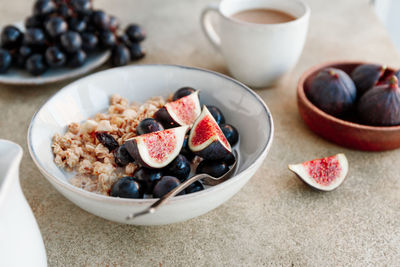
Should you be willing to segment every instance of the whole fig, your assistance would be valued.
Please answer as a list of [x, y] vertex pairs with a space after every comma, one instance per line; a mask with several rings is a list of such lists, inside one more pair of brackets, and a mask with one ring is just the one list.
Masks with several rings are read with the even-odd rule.
[[310, 101], [322, 110], [334, 116], [341, 116], [351, 109], [356, 99], [356, 87], [351, 79], [344, 71], [334, 68], [326, 68], [319, 72], [313, 79], [309, 88], [305, 92]]
[[357, 111], [360, 118], [363, 122], [370, 125], [381, 126], [385, 126], [400, 125], [400, 90], [398, 84], [398, 80], [394, 74], [389, 79], [387, 83], [374, 87], [366, 92], [360, 99], [357, 107]]
[[362, 64], [357, 67], [352, 71], [351, 76], [351, 77], [354, 82], [356, 86], [358, 95], [360, 96], [370, 89], [375, 86], [383, 75], [386, 69], [386, 66], [382, 65], [374, 64]]

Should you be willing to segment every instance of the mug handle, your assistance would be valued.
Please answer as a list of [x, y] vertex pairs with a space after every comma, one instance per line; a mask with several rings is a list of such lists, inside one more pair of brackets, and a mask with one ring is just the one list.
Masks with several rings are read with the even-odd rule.
[[220, 49], [221, 41], [220, 42], [220, 37], [216, 31], [214, 26], [212, 24], [210, 19], [210, 15], [214, 12], [219, 13], [219, 9], [218, 4], [214, 3], [211, 4], [209, 4], [205, 9], [204, 8], [201, 14], [201, 23], [202, 29], [204, 33], [213, 46], [218, 50]]

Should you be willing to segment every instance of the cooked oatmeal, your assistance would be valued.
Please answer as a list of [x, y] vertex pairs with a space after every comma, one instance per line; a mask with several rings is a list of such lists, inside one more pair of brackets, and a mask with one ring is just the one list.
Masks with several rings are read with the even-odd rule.
[[142, 104], [135, 102], [129, 104], [128, 100], [115, 94], [111, 96], [110, 105], [106, 113], [98, 113], [92, 118], [82, 123], [78, 123], [74, 122], [68, 125], [67, 131], [64, 135], [56, 134], [53, 137], [52, 150], [55, 156], [54, 160], [57, 165], [69, 171], [75, 171], [76, 175], [69, 180], [71, 184], [89, 191], [101, 194], [108, 195], [112, 184], [121, 177], [132, 175], [138, 167], [135, 163], [130, 163], [124, 167], [120, 167], [115, 163], [113, 153], [100, 143], [95, 136], [95, 132], [106, 132], [115, 138], [120, 146], [127, 140], [136, 136], [136, 127], [139, 122], [146, 118], [152, 117], [157, 110], [165, 105], [166, 101], [163, 97], [154, 97]]

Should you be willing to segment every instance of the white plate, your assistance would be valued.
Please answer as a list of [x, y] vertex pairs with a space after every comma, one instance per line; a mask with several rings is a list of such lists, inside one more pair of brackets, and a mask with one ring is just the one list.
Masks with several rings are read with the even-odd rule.
[[[167, 65], [137, 65], [111, 69], [94, 74], [81, 79], [65, 87], [48, 100], [33, 117], [28, 132], [28, 146], [32, 157], [41, 172], [60, 193], [79, 206], [89, 212], [112, 221], [141, 225], [155, 225], [172, 223], [186, 220], [203, 214], [219, 206], [240, 190], [253, 175], [265, 159], [273, 139], [273, 123], [271, 115], [267, 107], [260, 97], [243, 84], [224, 75], [210, 71], [188, 67]], [[107, 108], [109, 104], [109, 99], [112, 94], [117, 93], [130, 100], [142, 102], [153, 96], [161, 95], [167, 97], [170, 93], [183, 86], [190, 86], [200, 90], [200, 98], [202, 103], [218, 106], [224, 114], [227, 122], [235, 126], [240, 134], [240, 142], [239, 147], [240, 159], [235, 176], [218, 185], [196, 193], [175, 197], [153, 214], [146, 215], [131, 221], [125, 221], [126, 216], [131, 213], [140, 211], [155, 201], [154, 199], [128, 199], [109, 197], [85, 191], [71, 185], [68, 181], [71, 174], [65, 172], [54, 164], [54, 157], [51, 150], [51, 138], [56, 133], [64, 133], [68, 124], [72, 122], [80, 122]]]
[[[109, 58], [111, 53], [108, 49], [107, 51], [96, 51], [88, 54], [88, 56], [85, 62], [81, 67], [75, 68], [71, 68], [65, 67], [53, 69], [49, 68], [45, 73], [39, 76], [34, 76], [27, 72], [26, 70], [14, 67], [12, 67], [5, 73], [0, 74], [0, 84], [23, 85], [40, 85], [63, 81], [64, 80], [70, 79], [81, 76], [97, 68], [105, 63]], [[19, 22], [20, 23], [14, 23], [14, 25], [24, 31], [23, 23]]]

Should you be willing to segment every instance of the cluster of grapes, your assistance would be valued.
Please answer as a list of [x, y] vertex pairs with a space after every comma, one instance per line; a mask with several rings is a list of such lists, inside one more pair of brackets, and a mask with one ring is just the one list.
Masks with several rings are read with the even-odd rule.
[[119, 23], [116, 17], [107, 14], [103, 11], [93, 9], [92, 0], [37, 0], [33, 7], [33, 15], [25, 20], [25, 32], [12, 25], [4, 27], [1, 33], [0, 64], [0, 73], [4, 73], [13, 65], [19, 68], [23, 68], [33, 75], [37, 76], [43, 73], [49, 68], [56, 68], [64, 66], [77, 67], [84, 65], [88, 53], [111, 49], [111, 62], [113, 66], [120, 66], [125, 65], [131, 61], [141, 59], [145, 54], [139, 43], [145, 39], [145, 33], [138, 24], [129, 24], [121, 34], [118, 30]]

